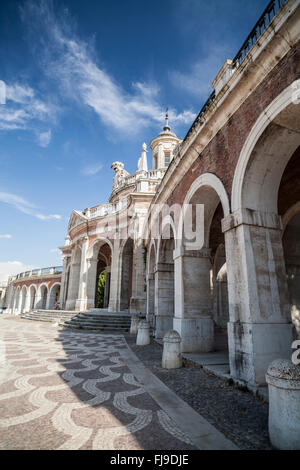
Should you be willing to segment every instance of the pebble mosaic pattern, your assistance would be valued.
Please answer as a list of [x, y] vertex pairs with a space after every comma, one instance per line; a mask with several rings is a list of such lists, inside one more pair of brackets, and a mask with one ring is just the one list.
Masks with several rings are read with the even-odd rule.
[[80, 449], [139, 450], [144, 449], [187, 450], [195, 448], [188, 438], [150, 396], [136, 379], [122, 358], [122, 350], [127, 348], [123, 335], [79, 332], [59, 330], [50, 325], [29, 322], [16, 318], [0, 318], [0, 449], [59, 449], [71, 450]]

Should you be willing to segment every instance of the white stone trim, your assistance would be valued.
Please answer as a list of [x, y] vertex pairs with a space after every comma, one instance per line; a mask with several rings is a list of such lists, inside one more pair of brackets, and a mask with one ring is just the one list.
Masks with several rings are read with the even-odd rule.
[[105, 244], [107, 243], [109, 246], [111, 250], [111, 254], [113, 254], [113, 245], [111, 241], [104, 237], [99, 237], [93, 241], [92, 246], [91, 244], [88, 248], [86, 257], [89, 258], [94, 258], [93, 253], [95, 245], [101, 241], [104, 243], [100, 244], [99, 245], [99, 249]]
[[242, 208], [242, 197], [244, 180], [248, 164], [253, 150], [260, 137], [268, 126], [276, 117], [282, 111], [293, 102], [293, 95], [295, 88], [295, 83], [299, 81], [296, 80], [275, 98], [260, 115], [249, 133], [240, 154], [236, 167], [233, 180], [231, 200], [232, 212]]
[[[228, 196], [224, 186], [221, 180], [215, 175], [211, 173], [204, 173], [197, 178], [192, 184], [189, 189], [184, 200], [183, 205], [188, 204], [191, 199], [197, 190], [204, 186], [208, 186], [212, 188], [216, 192], [220, 199], [221, 204], [223, 209], [224, 217], [227, 217], [230, 213], [230, 206]], [[182, 245], [183, 217], [182, 212], [181, 214], [178, 226], [177, 238]]]

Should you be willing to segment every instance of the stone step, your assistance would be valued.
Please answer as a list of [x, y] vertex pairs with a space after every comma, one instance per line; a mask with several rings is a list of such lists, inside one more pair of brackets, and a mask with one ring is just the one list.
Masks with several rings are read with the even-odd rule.
[[82, 328], [88, 327], [101, 328], [110, 328], [129, 329], [130, 327], [130, 325], [122, 324], [107, 324], [103, 323], [99, 324], [91, 323], [82, 323], [66, 322], [60, 321], [60, 323], [65, 325], [68, 326], [74, 326]]
[[59, 324], [65, 328], [74, 329], [94, 330], [103, 331], [116, 331], [128, 332], [129, 330], [129, 326], [128, 328], [124, 327], [117, 327], [109, 326], [111, 327], [99, 326], [93, 326], [81, 325], [75, 324], [77, 325], [71, 324], [61, 323]]
[[131, 316], [125, 313], [124, 315], [119, 313], [112, 314], [106, 313], [105, 314], [96, 312], [75, 312], [41, 310], [35, 310], [21, 315], [22, 318], [33, 321], [54, 322], [58, 322], [60, 326], [71, 329], [94, 330], [103, 331], [126, 332], [130, 330]]
[[74, 317], [69, 321], [78, 322], [83, 322], [104, 323], [109, 323], [116, 324], [114, 323], [130, 324], [131, 322], [127, 320], [121, 319], [108, 319], [110, 318], [102, 319], [97, 319], [87, 318], [83, 319], [83, 318]]
[[37, 318], [37, 319], [42, 317], [45, 318], [50, 318], [48, 319], [57, 318], [72, 319], [72, 316], [67, 316], [55, 315], [37, 314], [31, 314], [27, 313], [29, 314], [22, 314], [21, 317], [25, 317]]
[[108, 318], [113, 320], [122, 319], [129, 321], [131, 321], [131, 316], [125, 315], [110, 315], [108, 314], [104, 315], [85, 313], [84, 312], [77, 315], [80, 318], [87, 318], [102, 319], [106, 319]]

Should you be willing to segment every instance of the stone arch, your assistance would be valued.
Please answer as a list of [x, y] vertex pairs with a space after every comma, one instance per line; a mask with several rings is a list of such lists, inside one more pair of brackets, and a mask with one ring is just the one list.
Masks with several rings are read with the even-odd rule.
[[45, 310], [47, 307], [47, 303], [48, 295], [49, 291], [48, 286], [46, 283], [43, 283], [39, 285], [37, 294], [36, 307], [38, 309]]
[[21, 293], [19, 313], [23, 314], [22, 313], [24, 312], [26, 304], [27, 293], [27, 289], [26, 285], [23, 285], [21, 289]]
[[28, 289], [29, 300], [28, 303], [28, 310], [30, 311], [34, 309], [35, 307], [36, 300], [37, 294], [37, 288], [35, 284], [31, 284]]
[[[234, 175], [231, 200], [233, 212], [242, 208], [248, 208], [254, 210], [260, 210], [277, 213], [276, 205], [278, 188], [283, 171], [292, 154], [300, 144], [300, 131], [299, 112], [300, 104], [294, 104], [295, 81], [276, 97], [260, 115], [249, 134], [241, 151]], [[283, 153], [283, 143], [290, 142]], [[252, 158], [261, 152], [261, 158]], [[259, 144], [261, 148], [257, 148]]]
[[[93, 268], [90, 272], [89, 278], [92, 286], [94, 287], [94, 295], [93, 306], [97, 308], [108, 308], [109, 306], [110, 295], [111, 273], [112, 250], [113, 246], [109, 239], [102, 238], [98, 238], [91, 246], [88, 251], [88, 258], [93, 264]], [[99, 289], [99, 278], [104, 275], [103, 292], [99, 298], [98, 287]]]
[[[184, 209], [187, 204], [204, 204], [204, 246], [208, 245], [209, 230], [211, 221], [218, 204], [221, 203], [223, 210], [224, 217], [228, 216], [230, 212], [230, 206], [228, 196], [222, 181], [215, 175], [211, 173], [204, 173], [197, 178], [192, 184], [187, 193], [184, 200], [183, 207]], [[178, 233], [177, 237], [181, 246], [183, 245], [184, 241], [184, 210], [183, 210], [180, 217], [178, 227]]]
[[95, 239], [89, 247], [87, 253], [87, 258], [93, 258], [97, 257], [99, 250], [104, 244], [106, 244], [110, 247], [111, 251], [112, 254], [113, 250], [113, 245], [111, 241], [108, 238], [100, 237], [96, 239]]
[[174, 260], [173, 255], [175, 248], [175, 227], [171, 217], [167, 215], [166, 219], [162, 225], [162, 230], [160, 238], [158, 242], [157, 255], [157, 262], [155, 268], [155, 323], [156, 327], [155, 334], [157, 338], [162, 338], [167, 331], [173, 328], [174, 306], [175, 289], [174, 282]]
[[61, 283], [59, 282], [55, 282], [51, 287], [49, 293], [49, 297], [48, 308], [49, 310], [53, 310], [54, 308], [55, 302], [56, 304], [59, 300], [61, 285]]
[[156, 244], [154, 239], [151, 239], [150, 246], [149, 244], [149, 249], [147, 255], [147, 273], [154, 273], [155, 263], [156, 265], [157, 259], [157, 251]]
[[147, 318], [153, 328], [155, 328], [155, 270], [157, 255], [156, 245], [154, 240], [152, 238], [147, 256], [147, 270], [146, 268], [147, 276]]
[[19, 286], [18, 285], [15, 292], [15, 296], [14, 303], [13, 313], [17, 315], [19, 313], [19, 309], [20, 295], [21, 287]]
[[281, 219], [283, 203], [280, 193], [283, 187], [283, 177], [291, 162], [295, 162], [299, 171], [300, 151], [300, 104], [293, 101], [294, 84], [291, 84], [266, 108], [257, 120], [245, 141], [235, 171], [232, 189], [232, 215], [222, 222], [226, 240], [227, 266], [230, 313], [229, 331], [230, 367], [232, 376], [257, 384], [264, 384], [266, 371], [271, 361], [279, 357], [290, 358], [290, 348], [293, 338], [287, 280], [282, 239], [282, 224]]
[[[186, 194], [183, 205], [184, 210], [181, 215], [178, 226], [178, 248], [175, 253], [175, 268], [176, 296], [174, 327], [182, 336], [182, 351], [187, 352], [208, 352], [215, 349], [215, 330], [218, 325], [214, 322], [213, 307], [214, 294], [218, 291], [213, 287], [217, 280], [213, 278], [213, 268], [217, 247], [221, 244], [225, 245], [224, 236], [222, 232], [221, 222], [223, 218], [229, 215], [230, 211], [229, 200], [222, 181], [215, 175], [211, 173], [204, 173], [195, 180]], [[192, 217], [186, 218], [186, 205], [193, 209]], [[226, 344], [228, 331], [224, 330], [222, 344]], [[186, 232], [192, 228], [194, 239]], [[197, 206], [201, 208], [198, 219], [196, 215]]]

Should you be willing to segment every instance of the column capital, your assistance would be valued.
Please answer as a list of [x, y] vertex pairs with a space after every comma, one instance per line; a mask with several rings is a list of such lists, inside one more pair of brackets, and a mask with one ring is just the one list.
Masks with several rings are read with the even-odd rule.
[[282, 224], [281, 216], [275, 213], [256, 211], [251, 209], [243, 208], [244, 209], [239, 209], [233, 213], [222, 219], [222, 232], [226, 232], [235, 228], [241, 225], [248, 225], [273, 229], [278, 230], [282, 230], [283, 227]]
[[204, 247], [200, 250], [189, 250], [183, 245], [181, 245], [173, 251], [173, 259], [175, 260], [180, 257], [204, 258], [209, 258], [211, 254], [211, 249], [206, 247]]
[[154, 271], [157, 272], [167, 272], [172, 271], [174, 270], [174, 266], [173, 263], [160, 263], [162, 262], [155, 264], [155, 268]]
[[91, 257], [90, 258], [86, 258], [86, 261], [91, 263], [99, 261], [95, 258]]

